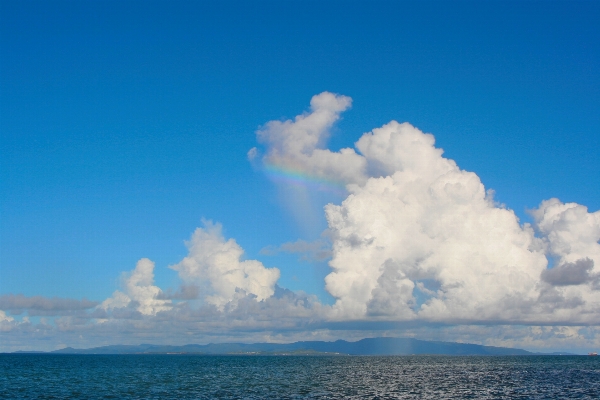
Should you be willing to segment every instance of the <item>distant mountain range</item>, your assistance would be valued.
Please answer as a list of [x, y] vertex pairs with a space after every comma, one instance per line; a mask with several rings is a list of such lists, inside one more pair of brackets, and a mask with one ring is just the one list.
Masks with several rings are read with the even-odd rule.
[[[87, 349], [75, 349], [70, 347], [50, 352], [54, 354], [187, 354], [210, 355], [353, 355], [491, 355], [495, 356], [516, 355], [534, 355], [539, 354], [520, 349], [477, 345], [451, 342], [427, 341], [410, 338], [398, 338], [383, 337], [363, 339], [355, 342], [340, 340], [334, 342], [316, 341], [304, 341], [286, 344], [264, 343], [247, 344], [239, 343], [224, 343], [201, 345], [193, 344], [178, 346], [143, 344], [135, 346], [127, 345], [114, 345], [98, 347]], [[555, 355], [569, 353], [551, 353]]]

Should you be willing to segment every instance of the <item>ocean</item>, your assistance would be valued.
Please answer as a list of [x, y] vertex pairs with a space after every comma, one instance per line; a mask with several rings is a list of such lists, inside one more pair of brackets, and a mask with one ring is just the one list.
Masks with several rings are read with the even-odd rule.
[[600, 357], [578, 356], [214, 356], [192, 355], [63, 355], [41, 354], [0, 354], [0, 399], [364, 399], [434, 399], [457, 398], [490, 399], [554, 399], [559, 398], [600, 399]]

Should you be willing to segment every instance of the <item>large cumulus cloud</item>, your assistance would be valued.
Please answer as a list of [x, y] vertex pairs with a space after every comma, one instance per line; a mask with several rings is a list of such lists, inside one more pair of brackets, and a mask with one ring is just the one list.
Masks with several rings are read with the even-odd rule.
[[[326, 278], [326, 288], [336, 299], [330, 317], [334, 319], [377, 319], [461, 322], [499, 321], [514, 323], [560, 322], [599, 323], [600, 298], [595, 278], [599, 264], [600, 212], [589, 213], [585, 207], [574, 203], [564, 204], [556, 199], [545, 201], [532, 213], [536, 225], [521, 224], [512, 210], [495, 204], [491, 191], [487, 191], [477, 175], [460, 169], [454, 161], [443, 157], [443, 151], [435, 146], [435, 138], [406, 123], [391, 122], [364, 135], [355, 143], [356, 151], [347, 148], [339, 152], [321, 151], [318, 159], [297, 155], [314, 154], [314, 147], [303, 148], [299, 146], [281, 152], [279, 142], [316, 143], [313, 132], [302, 127], [319, 110], [312, 106], [311, 113], [297, 117], [295, 121], [271, 122], [258, 135], [260, 139], [276, 133], [288, 139], [265, 140], [267, 162], [293, 166], [315, 176], [336, 175], [337, 171], [329, 167], [346, 154], [352, 154], [343, 165], [345, 172], [334, 177], [347, 183], [348, 197], [339, 205], [329, 204], [325, 209], [333, 244], [330, 274]], [[325, 92], [312, 98], [311, 105], [318, 101], [347, 104], [348, 98]], [[557, 257], [556, 270], [548, 269], [548, 257]], [[321, 132], [318, 136], [327, 138], [328, 134]], [[571, 274], [578, 274], [576, 278], [564, 277]]]
[[[333, 271], [326, 279], [328, 291], [338, 299], [335, 307], [341, 316], [360, 317], [371, 315], [385, 315], [398, 318], [462, 319], [467, 320], [518, 318], [523, 304], [536, 300], [535, 285], [547, 263], [539, 242], [530, 226], [520, 226], [514, 212], [496, 206], [475, 174], [460, 170], [453, 161], [443, 158], [441, 150], [434, 148], [433, 136], [424, 134], [410, 125], [392, 122], [363, 136], [356, 145], [385, 176], [370, 178], [364, 186], [354, 188], [348, 198], [339, 206], [329, 205], [326, 209], [329, 226], [334, 236]], [[428, 299], [422, 304], [417, 304], [416, 291]]]

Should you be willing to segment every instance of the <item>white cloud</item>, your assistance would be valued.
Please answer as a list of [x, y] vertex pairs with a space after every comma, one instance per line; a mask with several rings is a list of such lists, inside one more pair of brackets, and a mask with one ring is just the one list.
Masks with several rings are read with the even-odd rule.
[[[326, 277], [326, 289], [337, 299], [332, 312], [332, 318], [453, 321], [563, 322], [595, 323], [600, 315], [599, 299], [594, 277], [600, 268], [600, 212], [590, 214], [585, 207], [573, 203], [563, 204], [555, 199], [543, 202], [538, 210], [533, 211], [539, 236], [529, 224], [521, 225], [513, 211], [496, 204], [475, 173], [461, 170], [454, 161], [443, 157], [443, 151], [435, 146], [435, 138], [409, 124], [393, 121], [362, 136], [355, 145], [358, 152], [351, 149], [332, 152], [323, 147], [333, 124], [350, 104], [350, 98], [325, 92], [312, 98], [310, 113], [298, 116], [294, 121], [271, 121], [257, 135], [266, 148], [265, 162], [315, 177], [345, 182], [350, 195], [339, 205], [327, 205], [326, 214], [333, 241], [332, 273]], [[564, 285], [550, 284], [565, 268], [566, 262], [584, 268], [588, 285]], [[548, 273], [547, 253], [559, 259], [559, 270]]]
[[179, 272], [180, 277], [184, 282], [198, 285], [204, 289], [205, 300], [221, 309], [241, 294], [249, 294], [255, 296], [259, 302], [273, 295], [275, 286], [280, 274], [278, 268], [265, 268], [261, 262], [254, 260], [240, 260], [244, 252], [234, 239], [225, 240], [222, 234], [222, 228], [220, 224], [213, 224], [208, 220], [203, 228], [198, 228], [187, 243], [189, 254], [179, 263], [169, 267]]
[[362, 153], [368, 162], [372, 177], [390, 176], [399, 171], [405, 171], [426, 181], [431, 182], [444, 173], [456, 170], [456, 164], [451, 160], [442, 157], [443, 150], [434, 147], [435, 141], [433, 135], [424, 133], [407, 122], [400, 124], [395, 121], [391, 122], [383, 126], [363, 135], [356, 144], [357, 149]]
[[14, 318], [6, 315], [5, 311], [1, 310], [0, 311], [0, 323], [3, 322], [10, 322], [14, 321]]
[[125, 293], [118, 290], [114, 292], [112, 297], [107, 299], [100, 304], [99, 308], [106, 310], [124, 308], [130, 305], [134, 306], [136, 310], [145, 315], [154, 315], [161, 311], [169, 310], [172, 306], [170, 300], [160, 299], [161, 289], [154, 285], [154, 262], [146, 258], [142, 258], [137, 262], [136, 267], [124, 280], [124, 287]]
[[[364, 186], [354, 188], [351, 195], [339, 206], [327, 205], [326, 210], [329, 227], [334, 237], [332, 267], [333, 271], [326, 279], [328, 291], [338, 299], [335, 306], [340, 318], [363, 318], [369, 315], [405, 319], [415, 318], [480, 320], [517, 318], [521, 311], [520, 305], [536, 298], [535, 285], [547, 262], [532, 229], [527, 226], [521, 227], [513, 211], [496, 207], [476, 175], [459, 169], [453, 161], [442, 157], [442, 151], [434, 147], [434, 138], [409, 125], [392, 122], [363, 136], [356, 145], [369, 157], [369, 163], [388, 176], [370, 178]], [[435, 294], [421, 290], [421, 296], [429, 299], [419, 306], [415, 295], [420, 281], [435, 285]], [[511, 299], [518, 299], [517, 304], [509, 306]]]
[[558, 264], [573, 263], [585, 258], [591, 259], [594, 265], [591, 272], [600, 273], [600, 211], [589, 213], [587, 207], [574, 203], [563, 203], [554, 198], [542, 202], [538, 209], [530, 212], [535, 219], [536, 227], [547, 240], [549, 253], [553, 256], [558, 257]]
[[113, 293], [112, 297], [105, 300], [98, 307], [105, 310], [109, 310], [117, 308], [123, 308], [128, 306], [131, 302], [131, 298], [121, 291], [118, 290]]
[[[5, 310], [0, 310], [0, 332], [3, 332], [4, 335], [12, 331], [18, 327], [20, 323], [18, 322], [11, 316], [6, 314]], [[23, 317], [23, 323], [28, 321], [27, 317]], [[0, 340], [0, 346], [2, 343]], [[1, 352], [1, 345], [0, 350]]]
[[[337, 95], [327, 92], [312, 97], [310, 104], [311, 112], [299, 115], [294, 120], [278, 121], [270, 121], [261, 129], [257, 133], [258, 140], [268, 148], [263, 160], [264, 163], [281, 169], [307, 174], [315, 178], [346, 183], [362, 182], [366, 179], [365, 170], [366, 164], [364, 158], [359, 155], [351, 148], [345, 148], [336, 153], [324, 148], [332, 126], [340, 117], [340, 113], [351, 106], [351, 101], [349, 97]], [[257, 155], [257, 151], [253, 147], [248, 154], [249, 159], [254, 159]]]
[[556, 200], [545, 201], [533, 214], [544, 239], [536, 237], [533, 228], [527, 224], [521, 225], [513, 211], [496, 205], [490, 197], [476, 174], [459, 169], [454, 161], [442, 157], [442, 151], [434, 147], [434, 138], [407, 124], [390, 123], [366, 134], [357, 142], [357, 146], [368, 160], [371, 170], [384, 176], [369, 178], [365, 185], [352, 187], [350, 196], [339, 206], [328, 205], [325, 212], [334, 238], [331, 265], [333, 272], [326, 277], [327, 289], [337, 300], [334, 308], [338, 318], [355, 318], [384, 317], [401, 320], [420, 319], [439, 321], [502, 321], [534, 323], [540, 321], [597, 323], [600, 316], [599, 293], [591, 287], [574, 287], [548, 288], [541, 278], [547, 267], [546, 246], [564, 262], [574, 262], [586, 258], [597, 260], [599, 234], [598, 213], [589, 214], [585, 207], [574, 204], [564, 205]]

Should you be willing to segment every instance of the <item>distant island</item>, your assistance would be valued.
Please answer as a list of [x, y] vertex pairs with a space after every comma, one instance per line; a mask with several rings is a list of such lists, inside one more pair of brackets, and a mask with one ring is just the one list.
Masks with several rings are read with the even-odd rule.
[[[49, 352], [34, 352], [48, 354], [184, 354], [207, 355], [338, 355], [342, 356], [355, 355], [406, 355], [493, 356], [530, 355], [573, 355], [568, 353], [535, 353], [520, 349], [451, 342], [429, 341], [407, 338], [378, 337], [380, 338], [368, 338], [353, 342], [338, 340], [333, 342], [319, 341], [303, 341], [286, 344], [264, 343], [245, 344], [241, 343], [221, 343], [201, 345], [191, 344], [179, 346], [146, 344], [136, 345], [113, 345], [84, 349], [75, 349], [70, 347]], [[33, 353], [31, 352], [15, 352], [19, 353]]]

